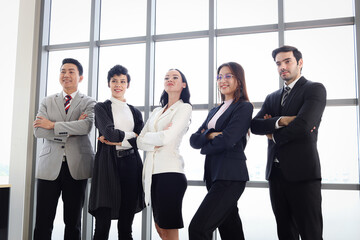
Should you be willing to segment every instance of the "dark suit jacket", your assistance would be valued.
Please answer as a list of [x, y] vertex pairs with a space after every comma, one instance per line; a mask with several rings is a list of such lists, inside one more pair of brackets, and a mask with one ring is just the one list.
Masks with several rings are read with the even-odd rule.
[[[116, 147], [104, 144], [98, 141], [97, 150], [95, 157], [95, 161], [92, 181], [89, 202], [89, 211], [93, 216], [99, 207], [106, 207], [111, 208], [112, 219], [118, 218], [119, 210], [121, 202], [120, 178], [116, 165]], [[114, 122], [112, 113], [111, 102], [110, 100], [106, 100], [105, 102], [96, 104], [94, 109], [95, 111], [95, 125], [99, 131], [99, 136], [103, 136], [111, 142], [122, 142], [126, 133], [122, 131], [114, 128]], [[141, 178], [142, 174], [142, 162], [136, 143], [136, 137], [128, 140], [135, 152], [138, 168], [136, 173], [130, 172], [128, 174], [137, 174], [138, 176], [139, 187], [137, 212], [144, 208], [144, 197]], [[132, 113], [134, 121], [134, 132], [140, 134], [143, 127], [142, 113], [131, 105], [128, 105]]]
[[[291, 91], [284, 107], [280, 104], [283, 90], [282, 88], [268, 95], [261, 109], [251, 123], [251, 131], [255, 134], [263, 135], [268, 134], [273, 134], [274, 141], [268, 139], [268, 158], [266, 172], [266, 179], [269, 179], [272, 167], [275, 157], [279, 160], [283, 175], [288, 181], [299, 181], [317, 179], [321, 179], [320, 163], [317, 148], [317, 141], [318, 131], [321, 119], [326, 103], [326, 89], [322, 84], [309, 81], [301, 77]], [[275, 129], [275, 122], [282, 116], [296, 116], [295, 120], [285, 127], [279, 129]], [[269, 114], [273, 117], [267, 120], [263, 119], [265, 114]], [[315, 131], [311, 131], [315, 125]]]
[[[251, 103], [239, 100], [235, 103], [232, 103], [229, 107], [220, 117], [216, 122], [215, 129], [208, 129], [207, 127], [208, 123], [219, 109], [220, 109], [221, 105], [212, 109], [209, 113], [205, 121], [196, 133], [192, 134], [190, 141], [191, 146], [196, 149], [201, 149], [201, 154], [206, 154], [204, 180], [210, 180], [213, 182], [217, 180], [248, 181], [249, 179], [246, 163], [246, 158], [244, 151], [247, 141], [246, 136], [250, 127], [251, 117], [252, 119], [253, 106]], [[222, 132], [222, 134], [217, 136], [213, 139], [209, 141], [206, 137], [206, 134], [214, 132]], [[200, 132], [204, 129], [203, 133]]]

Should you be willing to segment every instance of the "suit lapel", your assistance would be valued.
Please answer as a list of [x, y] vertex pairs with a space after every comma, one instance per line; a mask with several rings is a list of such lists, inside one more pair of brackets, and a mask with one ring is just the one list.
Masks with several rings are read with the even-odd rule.
[[283, 111], [287, 111], [287, 110], [291, 104], [292, 101], [296, 96], [299, 92], [302, 86], [306, 81], [307, 80], [303, 77], [301, 77], [291, 90], [291, 91], [286, 102], [285, 106], [283, 107]]
[[207, 119], [207, 120], [206, 127], [210, 121], [214, 116], [216, 113], [221, 107], [224, 103], [222, 103], [222, 104], [216, 107], [211, 110]]
[[234, 102], [230, 104], [230, 105], [225, 111], [219, 118], [216, 122], [215, 127], [215, 129], [223, 129], [223, 126], [222, 126], [224, 122], [228, 119], [231, 114], [233, 110], [240, 102], [239, 100], [238, 102], [234, 103]]
[[161, 109], [160, 113], [161, 114], [158, 119], [159, 120], [165, 117], [173, 112], [179, 104], [183, 103], [183, 101], [181, 100], [179, 100], [175, 103], [168, 109], [164, 112], [163, 113], [164, 109], [163, 107], [162, 110]]
[[62, 92], [58, 94], [55, 97], [55, 101], [59, 110], [60, 113], [63, 120], [65, 121], [66, 117], [66, 115], [64, 105], [64, 101]]

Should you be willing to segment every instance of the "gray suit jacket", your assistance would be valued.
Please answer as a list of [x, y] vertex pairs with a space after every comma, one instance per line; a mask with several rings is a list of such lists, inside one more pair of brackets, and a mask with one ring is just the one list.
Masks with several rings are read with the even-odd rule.
[[[56, 122], [54, 129], [49, 130], [42, 128], [34, 128], [34, 133], [35, 137], [44, 139], [44, 144], [36, 165], [36, 178], [47, 180], [54, 180], [58, 177], [62, 164], [63, 155], [67, 156], [67, 163], [72, 177], [77, 180], [90, 178], [92, 174], [94, 156], [94, 152], [89, 138], [89, 134], [93, 125], [94, 119], [94, 110], [95, 100], [85, 95], [78, 92], [71, 102], [71, 105], [67, 114], [65, 114], [63, 92], [46, 97], [41, 103], [37, 116], [42, 116], [51, 121]], [[83, 120], [78, 120], [80, 116], [84, 112], [89, 116]]]

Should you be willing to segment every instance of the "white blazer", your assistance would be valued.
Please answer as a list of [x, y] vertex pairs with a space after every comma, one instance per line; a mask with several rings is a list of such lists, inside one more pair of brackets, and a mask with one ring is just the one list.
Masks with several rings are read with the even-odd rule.
[[[188, 129], [192, 111], [192, 106], [179, 100], [164, 112], [165, 106], [164, 108], [158, 107], [153, 111], [137, 139], [137, 144], [138, 148], [146, 151], [146, 157], [143, 170], [143, 182], [145, 193], [145, 200], [147, 204], [149, 204], [152, 174], [171, 172], [184, 173], [184, 162], [182, 157], [179, 152], [179, 148], [182, 138]], [[163, 130], [168, 127], [171, 122], [171, 127], [166, 130]], [[154, 147], [159, 146], [159, 149]]]

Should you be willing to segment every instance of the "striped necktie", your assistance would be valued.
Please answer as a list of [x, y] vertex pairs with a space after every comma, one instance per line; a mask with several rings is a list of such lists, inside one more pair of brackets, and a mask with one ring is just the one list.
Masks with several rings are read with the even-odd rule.
[[67, 114], [70, 106], [70, 102], [72, 98], [71, 95], [66, 95], [65, 98], [66, 100], [64, 104], [66, 114]]
[[283, 96], [282, 99], [281, 104], [282, 108], [286, 103], [286, 101], [290, 92], [291, 88], [287, 86], [284, 88]]

